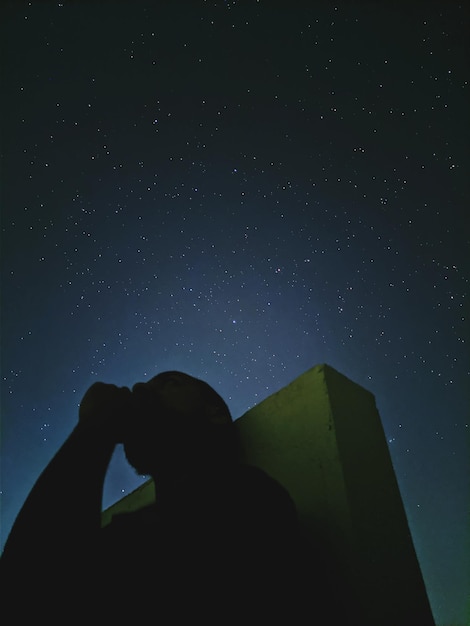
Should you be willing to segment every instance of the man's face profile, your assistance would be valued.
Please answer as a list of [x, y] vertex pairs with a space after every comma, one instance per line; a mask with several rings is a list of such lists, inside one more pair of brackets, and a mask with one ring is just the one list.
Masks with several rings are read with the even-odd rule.
[[214, 414], [222, 414], [224, 423], [231, 421], [226, 405], [217, 393], [205, 382], [184, 373], [175, 371], [168, 371], [159, 374], [146, 383], [137, 383], [133, 388], [133, 414], [130, 418], [129, 432], [123, 446], [128, 460], [139, 474], [151, 474], [174, 464], [179, 465], [193, 456], [198, 446], [203, 447], [205, 434]]

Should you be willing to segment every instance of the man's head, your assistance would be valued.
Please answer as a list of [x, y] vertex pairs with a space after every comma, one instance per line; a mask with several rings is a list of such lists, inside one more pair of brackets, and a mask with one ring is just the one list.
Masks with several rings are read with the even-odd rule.
[[198, 465], [215, 463], [224, 458], [233, 446], [233, 424], [229, 409], [222, 397], [206, 382], [184, 373], [176, 371], [168, 371], [159, 374], [146, 383], [137, 383], [132, 389], [134, 413], [130, 418], [129, 431], [124, 442], [124, 448], [127, 459], [139, 474], [148, 474], [154, 477], [172, 472], [181, 474], [184, 470]]

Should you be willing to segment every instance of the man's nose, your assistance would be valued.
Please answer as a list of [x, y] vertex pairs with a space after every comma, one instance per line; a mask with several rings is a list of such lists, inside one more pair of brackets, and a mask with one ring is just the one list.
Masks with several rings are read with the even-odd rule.
[[145, 390], [145, 387], [146, 383], [139, 382], [139, 383], [134, 384], [132, 388], [132, 392], [136, 392], [138, 393], [143, 390]]
[[157, 390], [148, 382], [145, 383], [141, 382], [137, 382], [132, 388], [132, 393], [134, 397], [137, 401], [141, 401], [145, 402], [151, 400], [152, 396], [154, 397]]

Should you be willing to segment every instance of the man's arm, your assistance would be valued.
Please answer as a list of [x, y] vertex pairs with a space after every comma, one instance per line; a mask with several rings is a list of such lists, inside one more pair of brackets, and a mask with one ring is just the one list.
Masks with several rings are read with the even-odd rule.
[[96, 382], [86, 393], [80, 405], [78, 424], [38, 478], [17, 517], [8, 538], [2, 557], [2, 566], [8, 568], [34, 568], [46, 563], [59, 563], [63, 560], [70, 560], [71, 555], [81, 556], [91, 545], [100, 528], [102, 493], [106, 472], [116, 444], [121, 440], [122, 426], [131, 409], [131, 393], [128, 389]]

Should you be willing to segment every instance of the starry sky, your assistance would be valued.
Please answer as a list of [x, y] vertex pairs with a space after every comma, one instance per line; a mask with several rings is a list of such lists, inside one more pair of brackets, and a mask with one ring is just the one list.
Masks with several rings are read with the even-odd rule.
[[[177, 369], [207, 380], [224, 396], [235, 418], [318, 363], [327, 363], [375, 394], [437, 626], [464, 625], [468, 609], [469, 567], [469, 336], [469, 93], [468, 4], [455, 2], [358, 2], [194, 1], [190, 2], [11, 2], [2, 4], [1, 199], [1, 497], [1, 546], [33, 482], [73, 428], [83, 392], [96, 380], [123, 385], [144, 381], [163, 370]], [[117, 449], [105, 484], [105, 508], [141, 484]]]

